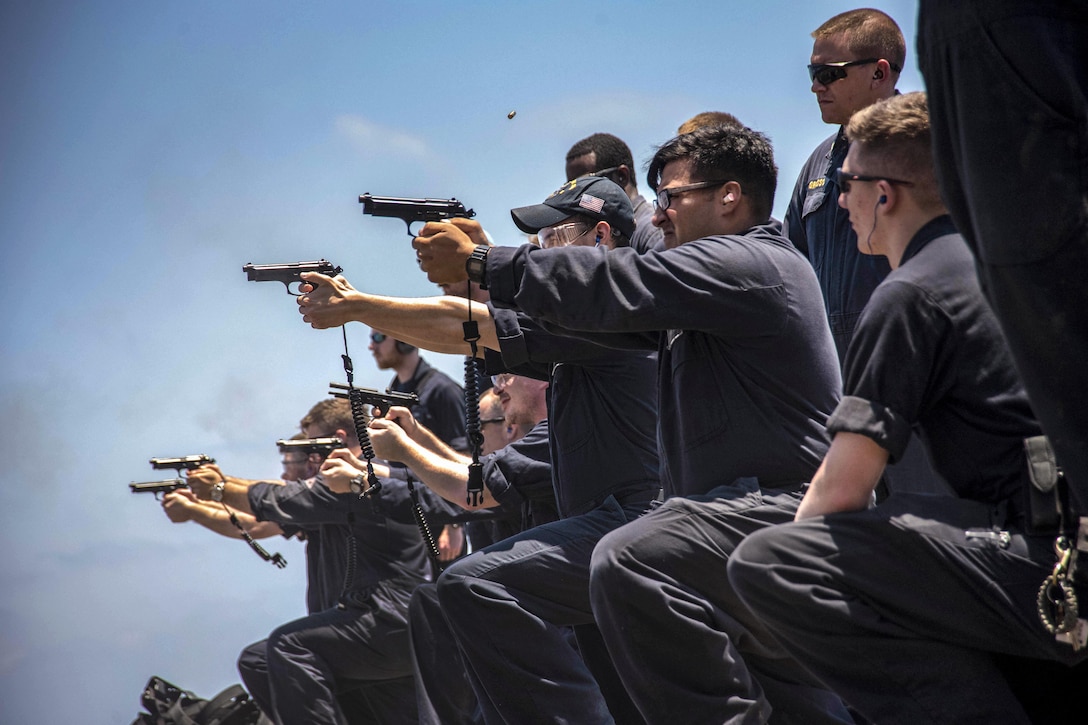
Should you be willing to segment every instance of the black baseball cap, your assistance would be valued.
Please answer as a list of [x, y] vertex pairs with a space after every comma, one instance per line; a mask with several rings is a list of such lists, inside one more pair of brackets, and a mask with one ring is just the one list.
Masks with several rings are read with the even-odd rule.
[[534, 234], [545, 228], [556, 224], [574, 215], [579, 215], [606, 222], [630, 239], [635, 229], [632, 203], [625, 191], [609, 179], [590, 175], [571, 180], [554, 192], [541, 204], [512, 209], [511, 214], [514, 222], [520, 230], [528, 234]]

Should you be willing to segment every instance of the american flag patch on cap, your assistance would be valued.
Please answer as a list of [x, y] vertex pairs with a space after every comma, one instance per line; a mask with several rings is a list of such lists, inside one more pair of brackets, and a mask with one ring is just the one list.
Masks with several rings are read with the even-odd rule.
[[600, 213], [606, 200], [586, 193], [583, 194], [579, 200], [579, 206], [590, 210], [596, 213]]

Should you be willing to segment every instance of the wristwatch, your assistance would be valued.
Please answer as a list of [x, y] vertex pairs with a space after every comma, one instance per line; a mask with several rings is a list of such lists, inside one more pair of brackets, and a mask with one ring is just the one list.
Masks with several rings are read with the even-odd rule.
[[477, 245], [467, 260], [465, 264], [466, 273], [469, 280], [478, 283], [482, 289], [488, 289], [487, 278], [486, 260], [491, 247], [487, 245]]
[[210, 493], [211, 499], [216, 502], [222, 502], [224, 497], [225, 483], [224, 481], [220, 481], [212, 486]]
[[351, 492], [361, 496], [365, 490], [364, 484], [366, 479], [361, 473], [350, 479], [349, 484]]

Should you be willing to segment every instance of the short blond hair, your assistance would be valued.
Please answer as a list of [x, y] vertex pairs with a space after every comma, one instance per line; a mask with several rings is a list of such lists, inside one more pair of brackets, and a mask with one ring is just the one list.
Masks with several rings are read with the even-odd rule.
[[892, 178], [913, 182], [910, 190], [918, 204], [925, 208], [934, 208], [942, 205], [937, 184], [932, 154], [930, 124], [926, 93], [912, 92], [879, 101], [855, 113], [845, 127], [845, 133], [851, 144], [858, 147], [858, 154], [878, 168], [865, 170], [870, 174], [883, 173]]
[[898, 25], [892, 18], [882, 11], [870, 8], [862, 8], [841, 13], [829, 19], [810, 34], [815, 39], [823, 39], [843, 35], [847, 47], [858, 59], [865, 58], [885, 59], [893, 66], [892, 71], [898, 75], [904, 65], [906, 50], [905, 39]]

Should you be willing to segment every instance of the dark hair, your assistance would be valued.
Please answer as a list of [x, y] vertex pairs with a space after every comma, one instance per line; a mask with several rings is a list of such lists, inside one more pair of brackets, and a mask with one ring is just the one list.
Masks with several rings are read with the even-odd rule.
[[818, 39], [842, 35], [845, 39], [847, 47], [857, 58], [876, 58], [888, 60], [895, 74], [900, 73], [905, 61], [905, 40], [899, 27], [891, 17], [879, 10], [868, 8], [862, 8], [841, 13], [829, 19], [811, 34], [813, 38]]
[[568, 152], [565, 160], [568, 162], [592, 152], [596, 154], [596, 164], [599, 169], [603, 169], [625, 165], [630, 169], [634, 169], [634, 163], [632, 153], [627, 144], [616, 136], [606, 133], [596, 133], [575, 143]]
[[694, 181], [710, 181], [718, 179], [736, 180], [741, 186], [742, 193], [750, 197], [754, 213], [762, 220], [769, 218], [772, 209], [777, 180], [777, 172], [771, 143], [768, 137], [747, 127], [721, 124], [701, 127], [689, 133], [675, 137], [658, 148], [648, 167], [647, 180], [653, 191], [657, 190], [662, 170], [669, 163], [685, 159], [691, 162]]

